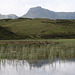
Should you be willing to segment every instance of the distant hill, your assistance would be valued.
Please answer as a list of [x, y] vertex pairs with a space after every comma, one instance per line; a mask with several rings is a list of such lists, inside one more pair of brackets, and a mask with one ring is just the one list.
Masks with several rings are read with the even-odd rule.
[[43, 18], [56, 19], [75, 19], [75, 12], [58, 12], [50, 11], [50, 10], [39, 7], [33, 7], [35, 8], [30, 8], [28, 12], [21, 17], [26, 18]]
[[[56, 12], [46, 9], [43, 8], [39, 6], [31, 8], [30, 8], [28, 12], [22, 16], [20, 17], [23, 18], [42, 18], [55, 19], [75, 19], [75, 12]], [[0, 14], [0, 19], [13, 19], [20, 18], [14, 14], [4, 15]]]
[[58, 16], [55, 14], [55, 12], [47, 10], [48, 9], [44, 9], [40, 7], [36, 7], [34, 8], [30, 8], [28, 12], [24, 15], [21, 17], [28, 18], [49, 18], [53, 19]]
[[57, 16], [58, 16], [57, 19], [75, 19], [75, 12], [56, 12]]
[[0, 13], [0, 19], [15, 19], [19, 17], [13, 14], [5, 15], [1, 15]]

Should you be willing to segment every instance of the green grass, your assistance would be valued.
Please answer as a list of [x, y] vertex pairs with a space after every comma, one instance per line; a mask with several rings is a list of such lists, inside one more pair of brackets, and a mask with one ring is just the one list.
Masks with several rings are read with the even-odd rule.
[[61, 39], [59, 40], [52, 40], [56, 43], [48, 44], [44, 43], [44, 44], [35, 43], [31, 44], [0, 44], [0, 59], [12, 59], [27, 60], [36, 60], [34, 61], [39, 60], [49, 59], [52, 60], [57, 58], [66, 59], [75, 58], [75, 39], [70, 39], [72, 40], [68, 39], [69, 40], [65, 39], [66, 40]]
[[17, 19], [11, 20], [13, 19], [9, 19], [5, 20], [7, 19], [1, 20], [0, 21], [0, 26], [1, 26], [14, 33], [15, 34], [16, 34], [22, 38], [20, 39], [29, 39], [27, 38], [34, 39], [48, 39], [59, 38], [57, 39], [62, 38], [72, 38], [70, 39], [75, 38], [75, 20], [58, 20], [44, 19], [40, 19], [36, 18], [38, 19]]

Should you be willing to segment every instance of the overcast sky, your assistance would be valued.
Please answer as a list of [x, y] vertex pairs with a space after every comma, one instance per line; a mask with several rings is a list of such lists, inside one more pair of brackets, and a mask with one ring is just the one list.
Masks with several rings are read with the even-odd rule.
[[58, 12], [64, 11], [67, 12], [75, 12], [75, 0], [0, 0], [0, 13], [3, 14], [17, 14], [15, 15], [21, 16], [25, 14], [29, 9], [29, 8], [33, 7], [40, 6], [47, 9]]

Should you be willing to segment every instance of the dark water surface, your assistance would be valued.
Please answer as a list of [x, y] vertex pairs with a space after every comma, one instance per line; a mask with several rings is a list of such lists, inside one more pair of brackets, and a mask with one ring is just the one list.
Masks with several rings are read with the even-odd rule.
[[0, 75], [75, 75], [75, 59], [71, 60], [58, 60], [55, 62], [51, 63], [47, 61], [47, 60], [43, 62], [41, 61], [40, 61], [37, 63], [30, 63], [25, 60], [24, 61], [20, 60], [1, 60], [0, 63]]

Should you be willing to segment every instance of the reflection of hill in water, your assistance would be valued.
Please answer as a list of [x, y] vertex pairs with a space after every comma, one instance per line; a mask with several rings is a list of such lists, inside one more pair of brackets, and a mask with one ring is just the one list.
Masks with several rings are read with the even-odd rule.
[[29, 62], [28, 61], [14, 60], [1, 60], [0, 65], [0, 75], [75, 75], [75, 59], [73, 60], [67, 60], [69, 61], [65, 60], [66, 61], [62, 60], [59, 61], [58, 59], [57, 61], [50, 64], [47, 60], [45, 61], [40, 61], [36, 63], [29, 64]]
[[57, 59], [53, 60], [49, 61], [51, 60], [42, 60], [35, 62], [30, 63], [29, 61], [29, 64], [30, 66], [35, 68], [39, 68], [46, 65], [52, 65], [52, 67], [55, 62], [55, 65], [58, 61], [60, 63], [58, 64], [69, 62], [75, 62], [75, 59], [68, 59], [66, 60]]
[[39, 60], [41, 61], [33, 62], [29, 62], [29, 65], [32, 67], [37, 67], [38, 68], [44, 66], [42, 65], [50, 64], [48, 60]]
[[1, 60], [0, 63], [0, 67], [1, 65], [5, 67], [6, 65], [10, 65], [18, 67], [19, 65], [22, 66], [29, 66], [31, 69], [31, 67], [35, 67], [38, 68], [43, 66], [44, 65], [49, 64], [49, 61], [47, 60], [42, 60], [35, 62], [31, 62], [24, 60]]
[[55, 60], [51, 61], [47, 60], [42, 60], [34, 62], [32, 62], [24, 60], [1, 60], [0, 63], [0, 67], [1, 65], [5, 67], [7, 64], [10, 65], [18, 67], [19, 66], [29, 66], [30, 68], [34, 67], [32, 68], [41, 68], [42, 66], [51, 65], [53, 66], [54, 62], [56, 65], [57, 61], [59, 64], [69, 62], [69, 63], [72, 62], [70, 63], [75, 62], [75, 59], [65, 60], [61, 60], [57, 59], [55, 62]]

